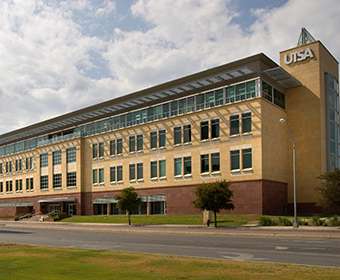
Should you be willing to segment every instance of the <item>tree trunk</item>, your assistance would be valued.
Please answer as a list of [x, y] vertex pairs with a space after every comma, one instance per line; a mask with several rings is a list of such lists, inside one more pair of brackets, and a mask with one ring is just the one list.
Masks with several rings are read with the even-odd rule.
[[128, 211], [128, 217], [129, 225], [131, 225], [130, 216], [130, 211]]
[[214, 215], [215, 223], [215, 227], [217, 227], [217, 223], [216, 212], [214, 210]]

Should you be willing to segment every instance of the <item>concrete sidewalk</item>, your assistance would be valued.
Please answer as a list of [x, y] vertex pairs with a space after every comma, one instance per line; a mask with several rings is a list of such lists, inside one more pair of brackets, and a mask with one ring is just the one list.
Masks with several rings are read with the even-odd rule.
[[126, 224], [81, 223], [49, 222], [3, 221], [0, 220], [0, 230], [4, 227], [13, 229], [32, 230], [48, 230], [52, 231], [56, 230], [71, 231], [86, 231], [115, 234], [142, 234], [173, 235], [185, 235], [208, 236], [219, 236], [223, 237], [231, 236], [235, 237], [236, 236], [244, 237], [248, 236], [257, 237], [269, 237], [273, 238], [277, 237], [284, 238], [329, 239], [340, 239], [340, 227], [327, 227], [301, 226], [297, 229], [293, 229], [292, 227], [263, 227], [251, 225], [221, 227], [186, 225], [140, 225], [134, 224], [130, 226]]

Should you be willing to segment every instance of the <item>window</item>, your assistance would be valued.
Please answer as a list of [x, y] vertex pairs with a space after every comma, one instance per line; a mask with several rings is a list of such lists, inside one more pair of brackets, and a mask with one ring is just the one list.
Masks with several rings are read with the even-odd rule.
[[110, 167], [110, 182], [115, 182], [116, 180], [116, 167], [114, 166], [115, 167]]
[[[252, 148], [247, 148], [249, 149], [243, 149], [242, 152], [242, 169], [251, 169], [252, 167]], [[237, 171], [240, 170], [241, 165], [240, 160], [240, 150], [233, 150], [235, 151], [230, 151], [231, 161], [231, 168], [232, 172], [233, 170]]]
[[[186, 175], [190, 175], [191, 173], [191, 157], [186, 157], [182, 158], [175, 158], [174, 162], [175, 166], [175, 176], [182, 176], [183, 172], [185, 176]], [[183, 165], [183, 169], [182, 171], [182, 167]]]
[[130, 136], [129, 139], [129, 151], [130, 153], [135, 152], [136, 148], [136, 145], [135, 136]]
[[32, 191], [33, 189], [33, 178], [26, 178], [26, 191]]
[[104, 143], [99, 143], [99, 155], [100, 159], [102, 157], [104, 157]]
[[[62, 186], [62, 174], [60, 173], [58, 174], [53, 174], [53, 187], [54, 189], [61, 188]], [[27, 184], [27, 182], [25, 183]], [[27, 185], [25, 186], [27, 187]]]
[[[201, 174], [208, 173], [220, 172], [220, 153], [211, 153], [213, 154], [208, 155], [210, 154], [201, 155]], [[210, 161], [209, 159], [210, 157]]]
[[110, 154], [111, 156], [116, 154], [116, 140], [111, 140], [110, 143]]
[[53, 161], [53, 165], [60, 165], [61, 163], [61, 151], [59, 150], [60, 151], [55, 151], [52, 153]]
[[48, 189], [48, 175], [43, 175], [45, 176], [41, 176], [40, 179], [40, 188], [41, 190], [45, 190]]
[[93, 158], [97, 158], [98, 156], [98, 144], [93, 144], [92, 149], [93, 154]]
[[0, 192], [2, 195], [3, 191], [3, 182], [0, 182]]
[[166, 177], [166, 161], [164, 160], [157, 161], [155, 161], [151, 162], [151, 179], [163, 178]]
[[3, 174], [3, 165], [4, 164], [0, 163], [0, 174]]
[[139, 135], [137, 135], [137, 151], [142, 151], [143, 149], [143, 135], [141, 134]]
[[251, 113], [249, 112], [250, 113], [246, 113], [242, 114], [242, 133], [250, 133], [252, 131], [251, 126]]
[[191, 141], [191, 126], [190, 124], [188, 125], [184, 125], [183, 129], [184, 131], [184, 136], [183, 143], [190, 143]]
[[123, 166], [117, 166], [117, 181], [119, 182], [123, 181]]
[[237, 115], [233, 116], [230, 116], [230, 135], [238, 135], [239, 133], [239, 116]]
[[181, 129], [183, 128], [179, 127], [175, 127], [174, 130], [174, 144], [177, 145], [178, 145], [182, 143], [181, 138], [182, 138], [181, 133]]
[[8, 193], [12, 193], [12, 181], [6, 181], [6, 192]]
[[242, 152], [242, 165], [243, 169], [248, 169], [252, 168], [252, 149], [250, 148], [248, 149], [243, 149]]
[[137, 166], [137, 180], [142, 180], [143, 178], [143, 163], [138, 163]]
[[33, 169], [33, 157], [27, 157], [26, 160], [26, 169], [28, 170]]
[[76, 176], [76, 172], [68, 172], [67, 175], [67, 187], [75, 187], [77, 184]]
[[129, 176], [130, 180], [135, 180], [136, 178], [136, 165], [134, 164], [130, 164], [129, 167]]
[[103, 184], [104, 182], [104, 170], [105, 169], [101, 168], [99, 170], [99, 184]]
[[6, 173], [11, 173], [12, 171], [12, 161], [8, 161], [7, 163], [6, 161]]
[[18, 171], [22, 171], [22, 159], [18, 159], [18, 161], [17, 159], [15, 164], [16, 168], [17, 173]]
[[117, 139], [117, 155], [118, 155], [122, 154], [123, 146], [122, 147], [123, 143], [122, 145], [122, 139]]
[[123, 151], [122, 144], [122, 139], [120, 138], [121, 139], [111, 140], [110, 143], [110, 154], [111, 156], [115, 155], [119, 155], [122, 154], [122, 149]]
[[22, 179], [19, 179], [15, 181], [16, 183], [16, 192], [22, 192]]
[[98, 184], [98, 171], [99, 170], [95, 169], [93, 171], [93, 184]]
[[66, 159], [67, 163], [77, 162], [76, 161], [76, 148], [74, 147], [72, 148], [70, 148], [66, 150]]
[[201, 122], [201, 141], [204, 140], [208, 140], [209, 138], [209, 122], [207, 121], [203, 121], [205, 122]]
[[41, 154], [40, 157], [40, 166], [41, 168], [49, 166], [48, 165], [48, 155], [46, 152], [45, 154]]
[[[160, 148], [165, 147], [166, 143], [166, 137], [165, 130], [161, 130], [157, 132], [152, 132], [150, 133], [151, 143], [150, 148], [152, 149], [156, 149], [157, 147], [157, 142], [158, 144], [158, 148]], [[158, 135], [158, 140], [157, 138]]]
[[[219, 138], [219, 119], [213, 119], [215, 120], [201, 122], [201, 141], [217, 138]], [[209, 135], [209, 121], [210, 123], [210, 138]]]

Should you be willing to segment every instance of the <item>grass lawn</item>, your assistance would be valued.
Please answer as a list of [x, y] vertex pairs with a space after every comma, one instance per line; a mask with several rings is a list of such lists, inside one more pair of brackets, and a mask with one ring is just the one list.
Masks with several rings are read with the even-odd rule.
[[111, 251], [78, 249], [47, 247], [9, 244], [0, 243], [0, 275], [1, 280], [14, 279], [46, 279], [50, 280], [57, 279], [71, 279], [75, 280], [94, 279], [213, 279], [328, 279], [338, 279], [340, 272], [340, 268], [331, 268], [282, 264], [208, 259], [170, 256], [115, 252]]
[[[203, 215], [187, 215], [183, 216], [171, 215], [131, 215], [131, 223], [134, 224], [162, 225], [166, 224], [189, 225], [203, 225]], [[128, 217], [125, 215], [111, 215], [109, 216], [74, 216], [63, 220], [60, 222], [72, 222], [95, 223], [128, 223]], [[217, 215], [218, 226], [237, 226], [245, 224], [254, 221], [258, 221], [261, 215]]]

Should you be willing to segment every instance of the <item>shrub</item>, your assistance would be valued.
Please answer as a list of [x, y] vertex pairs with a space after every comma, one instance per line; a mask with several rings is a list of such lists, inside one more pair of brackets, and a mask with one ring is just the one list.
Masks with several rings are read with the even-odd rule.
[[261, 216], [259, 220], [259, 225], [262, 226], [273, 226], [277, 225], [277, 222], [276, 221], [269, 218], [270, 217]]
[[330, 222], [332, 227], [333, 226], [340, 226], [340, 221], [337, 215], [334, 215], [331, 219]]
[[321, 220], [319, 219], [321, 218], [317, 216], [313, 216], [312, 219], [312, 224], [315, 226], [321, 226], [322, 224]]
[[285, 217], [279, 217], [278, 220], [277, 225], [280, 226], [291, 226], [293, 225], [292, 221], [291, 221]]

